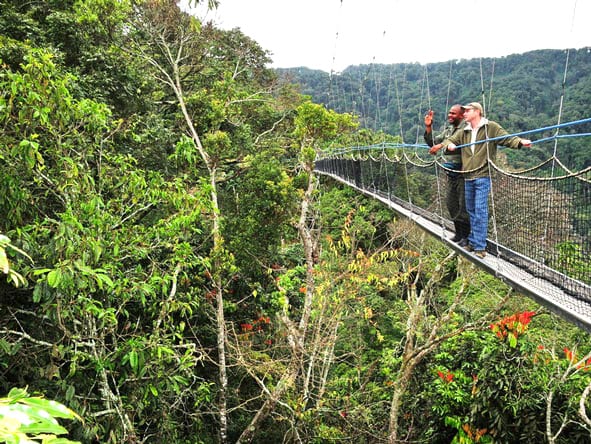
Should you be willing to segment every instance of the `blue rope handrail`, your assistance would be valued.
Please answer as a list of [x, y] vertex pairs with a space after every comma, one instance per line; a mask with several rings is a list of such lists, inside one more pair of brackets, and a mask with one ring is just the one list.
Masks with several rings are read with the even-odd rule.
[[[384, 150], [390, 148], [415, 148], [428, 149], [429, 145], [423, 144], [395, 143], [387, 142], [383, 142], [378, 144], [343, 148], [338, 148], [326, 154], [335, 155], [341, 155], [358, 151]], [[591, 118], [587, 118], [578, 120], [549, 126], [536, 129], [519, 132], [474, 142], [479, 144], [497, 140], [501, 140], [508, 137], [521, 136], [531, 134], [578, 125], [591, 122]], [[556, 135], [532, 141], [532, 144], [536, 144], [562, 138], [569, 138], [591, 136], [591, 133], [584, 133], [559, 135], [557, 131]], [[460, 148], [471, 145], [470, 143], [456, 146], [456, 148]]]

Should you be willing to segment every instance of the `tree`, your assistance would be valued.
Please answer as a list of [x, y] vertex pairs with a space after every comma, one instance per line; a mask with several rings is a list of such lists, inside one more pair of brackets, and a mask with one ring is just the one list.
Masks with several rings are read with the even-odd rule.
[[[120, 130], [121, 122], [113, 122], [105, 104], [75, 96], [76, 80], [56, 65], [52, 53], [14, 42], [22, 51], [24, 63], [20, 67], [2, 70], [1, 120], [3, 124], [2, 147], [1, 159], [5, 173], [2, 178], [4, 227], [20, 247], [30, 248], [33, 263], [19, 263], [19, 267], [32, 285], [2, 292], [2, 302], [12, 308], [3, 311], [3, 352], [7, 357], [5, 379], [35, 381], [37, 388], [50, 388], [72, 403], [88, 419], [89, 429], [77, 432], [87, 440], [95, 433], [120, 441], [136, 439], [136, 427], [129, 413], [131, 401], [134, 412], [162, 411], [158, 403], [190, 398], [196, 403], [201, 402], [199, 394], [183, 392], [183, 386], [200, 387], [200, 380], [190, 371], [203, 357], [195, 345], [177, 341], [184, 325], [169, 322], [171, 314], [193, 310], [197, 304], [188, 297], [178, 298], [178, 278], [185, 279], [186, 271], [177, 267], [180, 262], [188, 269], [199, 266], [199, 260], [186, 248], [188, 235], [199, 232], [202, 207], [199, 194], [188, 194], [180, 181], [165, 182], [161, 175], [138, 169], [133, 158], [114, 150], [114, 134]], [[163, 421], [162, 416], [156, 420], [166, 424], [158, 431], [165, 433], [175, 421]], [[161, 306], [162, 293], [169, 297]], [[34, 369], [42, 368], [42, 378]], [[160, 357], [157, 361], [150, 360], [151, 355]]]
[[[291, 318], [286, 310], [289, 306], [287, 302], [281, 319], [287, 328], [287, 339], [289, 346], [289, 361], [274, 388], [269, 390], [264, 381], [260, 381], [262, 391], [267, 397], [239, 438], [238, 443], [247, 443], [252, 441], [261, 422], [265, 420], [287, 391], [292, 387], [305, 364], [306, 350], [310, 333], [308, 329], [315, 295], [315, 282], [314, 271], [319, 259], [319, 239], [320, 231], [316, 225], [317, 221], [314, 210], [314, 204], [317, 185], [317, 179], [314, 172], [314, 163], [318, 149], [325, 143], [334, 139], [341, 132], [349, 131], [356, 126], [350, 115], [339, 115], [313, 103], [305, 102], [297, 110], [294, 135], [299, 144], [300, 154], [300, 166], [305, 180], [305, 184], [300, 202], [299, 218], [296, 225], [303, 248], [305, 262], [304, 299], [301, 311], [296, 314], [300, 320]], [[308, 389], [304, 387], [303, 394], [307, 393]]]
[[[215, 36], [209, 49], [215, 57], [209, 65], [202, 65], [200, 48], [202, 31], [197, 21], [170, 9], [161, 2], [149, 3], [137, 25], [140, 35], [150, 35], [152, 45], [146, 45], [141, 41], [137, 41], [134, 47], [155, 69], [155, 76], [173, 92], [174, 100], [178, 104], [189, 138], [178, 143], [175, 158], [179, 164], [187, 168], [184, 172], [189, 180], [199, 182], [202, 168], [209, 192], [212, 247], [208, 254], [210, 263], [206, 270], [211, 288], [210, 294], [215, 296], [215, 317], [217, 344], [216, 365], [219, 373], [218, 396], [218, 413], [220, 436], [222, 443], [228, 441], [228, 377], [227, 350], [228, 334], [225, 307], [229, 302], [227, 295], [229, 284], [237, 274], [233, 253], [228, 249], [223, 227], [227, 218], [219, 198], [221, 186], [233, 172], [229, 167], [245, 160], [248, 154], [248, 144], [241, 149], [237, 149], [238, 138], [244, 140], [251, 135], [239, 126], [236, 134], [229, 130], [227, 125], [236, 125], [245, 118], [257, 102], [269, 102], [268, 72], [263, 66], [266, 61], [266, 54], [250, 41], [234, 31], [227, 33], [217, 33], [207, 27], [203, 32]], [[270, 109], [253, 110], [270, 123], [272, 127], [264, 129], [263, 134], [271, 132], [285, 117]], [[209, 86], [197, 77], [202, 74], [212, 77]], [[211, 84], [215, 85], [211, 95], [205, 91]], [[229, 58], [227, 47], [236, 52]], [[201, 114], [202, 118], [196, 119], [196, 114]]]

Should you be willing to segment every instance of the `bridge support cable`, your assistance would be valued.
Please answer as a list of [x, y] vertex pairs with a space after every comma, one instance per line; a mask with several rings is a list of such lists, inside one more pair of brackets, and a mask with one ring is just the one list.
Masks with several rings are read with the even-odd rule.
[[[488, 239], [487, 250], [490, 254], [481, 259], [459, 247], [448, 239], [452, 234], [453, 224], [440, 201], [447, 184], [439, 170], [444, 168], [436, 162], [410, 162], [406, 155], [390, 159], [384, 152], [379, 156], [328, 156], [316, 161], [316, 172], [332, 178], [384, 203], [399, 214], [409, 219], [473, 262], [562, 317], [591, 332], [591, 205], [591, 168], [579, 172], [550, 177], [550, 162], [545, 163], [537, 170], [538, 177], [532, 177], [529, 169], [527, 175], [505, 172], [493, 164], [492, 180], [495, 194], [496, 236]], [[554, 209], [550, 216], [546, 211], [548, 206]]]

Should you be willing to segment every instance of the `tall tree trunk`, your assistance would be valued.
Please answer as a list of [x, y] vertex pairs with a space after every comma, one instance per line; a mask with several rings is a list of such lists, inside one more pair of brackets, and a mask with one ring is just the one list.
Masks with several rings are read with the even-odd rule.
[[219, 207], [217, 195], [216, 180], [216, 170], [214, 166], [210, 170], [211, 198], [213, 206], [213, 234], [214, 246], [213, 250], [214, 258], [214, 283], [216, 290], [216, 318], [218, 359], [219, 377], [219, 391], [218, 402], [220, 429], [220, 442], [223, 444], [227, 442], [227, 431], [228, 427], [227, 408], [227, 391], [228, 383], [226, 357], [226, 351], [227, 335], [225, 319], [223, 291], [222, 281], [223, 277], [222, 273], [223, 267], [220, 256], [223, 248], [223, 239], [220, 232], [220, 224]]
[[190, 135], [208, 171], [211, 189], [210, 197], [212, 205], [211, 215], [212, 221], [213, 255], [213, 271], [212, 275], [216, 298], [216, 328], [217, 332], [218, 372], [219, 385], [218, 390], [218, 415], [220, 427], [219, 431], [220, 441], [223, 444], [227, 443], [228, 435], [227, 389], [228, 385], [226, 354], [227, 334], [224, 309], [223, 278], [223, 272], [225, 265], [222, 261], [222, 255], [224, 247], [224, 240], [220, 230], [221, 216], [218, 199], [217, 184], [217, 167], [203, 146], [201, 140], [186, 106], [182, 84], [179, 72], [179, 65], [182, 58], [184, 41], [181, 40], [179, 50], [175, 53], [169, 50], [162, 38], [162, 43], [168, 50], [166, 54], [172, 70], [172, 76], [153, 60], [153, 64], [163, 73], [167, 83], [172, 89], [177, 99]]
[[403, 397], [407, 389], [418, 361], [413, 356], [415, 353], [415, 340], [424, 308], [421, 296], [417, 294], [416, 287], [413, 283], [410, 287], [408, 302], [410, 309], [406, 332], [406, 340], [402, 357], [402, 362], [394, 386], [394, 391], [391, 403], [389, 422], [389, 429], [388, 444], [394, 444], [398, 442], [398, 420]]
[[318, 235], [314, 230], [315, 221], [311, 214], [311, 208], [313, 201], [313, 195], [317, 187], [317, 179], [313, 169], [313, 165], [306, 165], [306, 171], [308, 175], [307, 187], [301, 203], [300, 217], [297, 226], [298, 230], [304, 249], [306, 264], [306, 288], [303, 312], [299, 324], [299, 329], [302, 340], [304, 339], [311, 314], [313, 297], [315, 289], [315, 283], [313, 271], [315, 263], [317, 259]]

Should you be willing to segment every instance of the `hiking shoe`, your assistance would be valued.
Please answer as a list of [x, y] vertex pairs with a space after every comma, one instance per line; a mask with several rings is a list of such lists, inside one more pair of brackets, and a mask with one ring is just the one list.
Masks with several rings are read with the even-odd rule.
[[484, 250], [477, 250], [476, 252], [475, 250], [475, 255], [479, 257], [479, 258], [483, 258], [486, 257], [486, 251]]
[[461, 235], [457, 233], [452, 237], [449, 239], [453, 242], [458, 242], [462, 240], [463, 239]]
[[468, 239], [466, 238], [462, 238], [458, 243], [459, 246], [462, 247], [466, 247], [468, 244]]
[[474, 248], [468, 243], [463, 247], [466, 251], [470, 252], [474, 251]]

